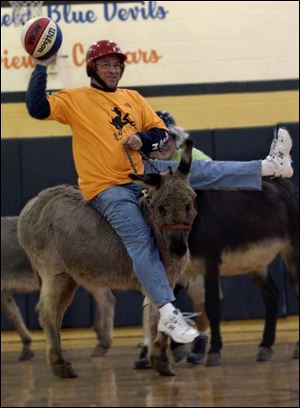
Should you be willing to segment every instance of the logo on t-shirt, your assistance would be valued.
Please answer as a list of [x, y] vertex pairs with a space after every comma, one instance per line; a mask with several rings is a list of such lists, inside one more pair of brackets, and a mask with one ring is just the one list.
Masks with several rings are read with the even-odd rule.
[[125, 113], [122, 118], [122, 113], [120, 109], [117, 107], [115, 107], [111, 110], [117, 115], [109, 122], [115, 127], [116, 131], [115, 133], [114, 131], [114, 136], [116, 140], [120, 140], [122, 135], [122, 131], [125, 126], [129, 124], [130, 125], [134, 127], [135, 125], [135, 121], [131, 120], [129, 114], [130, 113]]

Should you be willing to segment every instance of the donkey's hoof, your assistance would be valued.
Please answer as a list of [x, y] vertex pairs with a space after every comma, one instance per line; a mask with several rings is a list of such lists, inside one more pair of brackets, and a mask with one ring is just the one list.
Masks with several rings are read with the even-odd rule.
[[215, 366], [221, 366], [223, 363], [222, 358], [220, 353], [209, 353], [207, 359], [206, 366], [210, 367]]
[[109, 349], [109, 347], [106, 347], [101, 344], [98, 344], [95, 349], [92, 353], [91, 356], [94, 357], [100, 357], [106, 354]]
[[207, 343], [208, 341], [208, 336], [204, 335], [200, 335], [194, 340], [193, 345], [192, 351], [187, 355], [187, 361], [188, 363], [197, 364], [203, 364], [205, 360]]
[[187, 356], [187, 362], [193, 364], [197, 365], [202, 364], [205, 362], [205, 354], [201, 353], [197, 353], [189, 352]]
[[179, 362], [184, 359], [187, 355], [188, 353], [188, 349], [186, 345], [181, 345], [177, 347], [173, 349], [172, 348], [172, 352], [175, 362]]
[[19, 357], [19, 361], [27, 361], [31, 360], [34, 356], [34, 354], [32, 350], [28, 349], [24, 349]]
[[269, 347], [260, 347], [258, 352], [257, 354], [256, 361], [259, 362], [263, 362], [270, 361], [273, 352], [272, 349]]
[[78, 377], [78, 376], [72, 367], [72, 365], [68, 362], [63, 360], [63, 361], [58, 362], [53, 364], [52, 365], [51, 367], [54, 374], [60, 378], [74, 378]]
[[298, 359], [299, 361], [299, 344], [297, 344], [293, 354], [293, 359]]
[[140, 358], [134, 362], [134, 368], [137, 369], [146, 369], [151, 368], [151, 366], [150, 362], [147, 357], [143, 357], [145, 358]]
[[134, 368], [137, 369], [146, 369], [151, 368], [151, 364], [148, 358], [148, 346], [142, 344], [138, 346], [141, 350], [138, 358], [134, 363]]
[[157, 358], [153, 358], [152, 361], [152, 367], [162, 376], [175, 376], [175, 372], [171, 365], [168, 361], [163, 361]]

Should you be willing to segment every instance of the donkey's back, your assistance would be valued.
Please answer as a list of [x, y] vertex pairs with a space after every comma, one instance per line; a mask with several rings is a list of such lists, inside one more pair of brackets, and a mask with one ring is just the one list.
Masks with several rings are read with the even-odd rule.
[[67, 273], [78, 283], [88, 288], [96, 284], [104, 287], [117, 288], [139, 288], [139, 285], [133, 273], [132, 263], [122, 242], [109, 224], [95, 209], [84, 200], [81, 191], [74, 186], [67, 186], [63, 185], [44, 190], [28, 203], [21, 212], [18, 223], [18, 238], [34, 266], [42, 274], [43, 265], [47, 265], [47, 274], [57, 270]]

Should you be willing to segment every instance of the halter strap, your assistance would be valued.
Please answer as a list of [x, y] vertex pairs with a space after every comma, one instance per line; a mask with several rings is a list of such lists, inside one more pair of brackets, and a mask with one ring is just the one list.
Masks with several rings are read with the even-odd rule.
[[[130, 164], [133, 170], [134, 174], [138, 175], [138, 173], [135, 164], [134, 164], [132, 159], [130, 150], [127, 144], [125, 142], [124, 147], [124, 149]], [[150, 166], [159, 174], [160, 172], [159, 170], [149, 158], [149, 157], [144, 154], [141, 150], [138, 150], [139, 154], [140, 154], [144, 161], [148, 161]]]
[[191, 225], [187, 224], [163, 224], [159, 227], [166, 230], [189, 230], [191, 227]]

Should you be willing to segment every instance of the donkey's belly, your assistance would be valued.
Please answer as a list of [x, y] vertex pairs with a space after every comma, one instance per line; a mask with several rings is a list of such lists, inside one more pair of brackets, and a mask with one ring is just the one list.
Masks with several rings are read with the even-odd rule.
[[282, 249], [285, 245], [285, 241], [277, 239], [278, 240], [270, 240], [248, 245], [246, 248], [243, 248], [236, 251], [224, 251], [222, 254], [222, 263], [220, 267], [220, 276], [229, 276], [243, 274], [250, 272], [258, 271], [264, 269], [275, 257]]
[[[269, 240], [250, 244], [245, 247], [232, 250], [227, 249], [222, 252], [221, 256], [222, 262], [220, 266], [220, 276], [230, 276], [241, 275], [246, 273], [258, 271], [264, 269], [275, 257], [288, 243], [283, 240], [277, 239], [275, 240]], [[186, 272], [188, 276], [194, 276], [200, 274], [205, 274], [205, 264], [204, 257], [200, 258], [192, 258], [190, 263], [187, 268]]]

